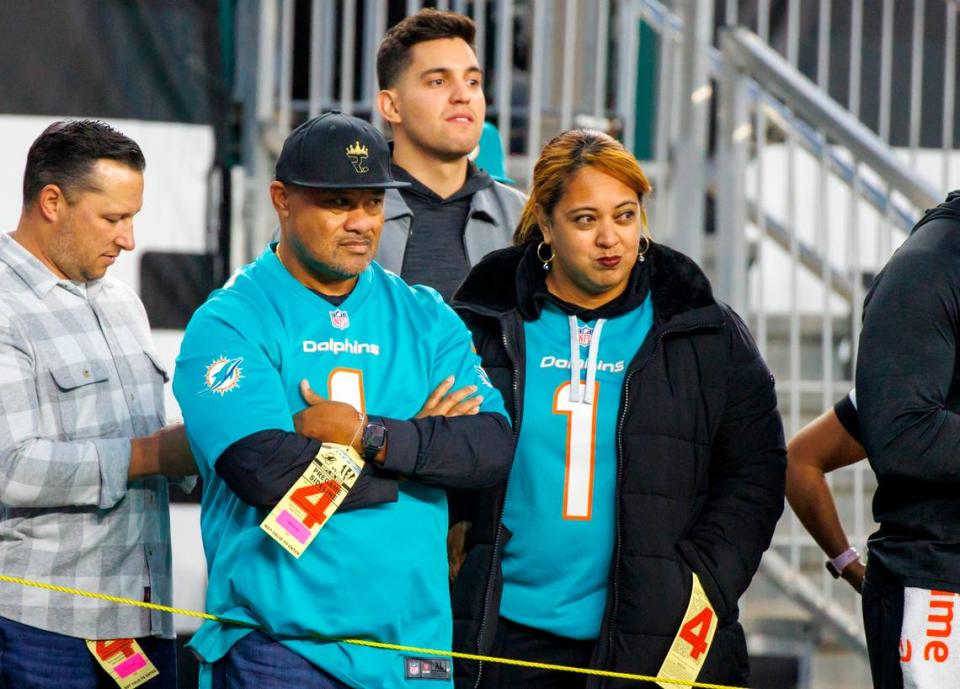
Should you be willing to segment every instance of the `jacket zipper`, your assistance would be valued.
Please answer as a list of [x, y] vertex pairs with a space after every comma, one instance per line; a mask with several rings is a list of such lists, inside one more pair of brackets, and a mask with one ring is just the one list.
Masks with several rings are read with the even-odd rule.
[[[665, 337], [669, 335], [684, 334], [701, 330], [712, 330], [719, 326], [711, 325], [698, 325], [664, 331], [658, 336], [656, 346], [640, 365], [630, 371], [624, 383], [624, 399], [623, 408], [617, 426], [617, 478], [615, 490], [615, 550], [613, 566], [612, 596], [613, 600], [609, 615], [608, 636], [608, 648], [605, 663], [609, 667], [614, 645], [615, 622], [618, 604], [618, 582], [622, 545], [621, 522], [620, 514], [622, 497], [621, 493], [623, 470], [623, 429], [629, 404], [630, 392], [630, 382], [633, 376], [643, 368], [661, 346]], [[602, 686], [609, 687], [609, 679], [605, 679]]]
[[[501, 502], [497, 523], [497, 527], [491, 557], [491, 565], [486, 588], [481, 622], [477, 638], [477, 654], [481, 652], [481, 642], [485, 628], [496, 569], [496, 556], [499, 546], [503, 527], [502, 522], [506, 501], [506, 493], [509, 483], [509, 473], [504, 485], [504, 498]], [[521, 416], [518, 379], [518, 366], [514, 358], [510, 355], [505, 326], [502, 331], [502, 338], [504, 349], [513, 362], [512, 386], [513, 394], [515, 422], [514, 427], [514, 446], [518, 439]], [[482, 677], [483, 667], [483, 661], [478, 661], [478, 670], [474, 689], [478, 689]]]

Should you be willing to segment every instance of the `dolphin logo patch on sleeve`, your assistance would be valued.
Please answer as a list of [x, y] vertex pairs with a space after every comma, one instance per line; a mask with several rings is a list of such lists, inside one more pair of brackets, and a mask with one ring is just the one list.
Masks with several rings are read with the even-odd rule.
[[243, 361], [243, 357], [231, 358], [220, 356], [207, 367], [204, 377], [205, 388], [204, 392], [211, 392], [222, 396], [238, 387], [243, 376], [241, 365]]

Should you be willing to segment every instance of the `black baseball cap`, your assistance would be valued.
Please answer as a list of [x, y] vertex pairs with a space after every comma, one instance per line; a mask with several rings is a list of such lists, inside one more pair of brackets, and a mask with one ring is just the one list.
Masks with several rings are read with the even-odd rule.
[[395, 180], [390, 171], [390, 150], [382, 134], [365, 120], [336, 111], [330, 111], [307, 121], [291, 132], [284, 143], [276, 164], [275, 175], [278, 181], [305, 187], [339, 189], [370, 188], [381, 189], [407, 187], [408, 183]]

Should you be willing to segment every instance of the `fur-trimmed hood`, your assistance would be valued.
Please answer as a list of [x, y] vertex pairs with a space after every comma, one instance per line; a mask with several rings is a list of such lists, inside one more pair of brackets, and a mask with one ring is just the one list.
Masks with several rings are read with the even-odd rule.
[[[491, 316], [499, 317], [518, 309], [530, 295], [523, 292], [528, 289], [529, 280], [522, 279], [521, 272], [530, 252], [534, 251], [533, 246], [515, 246], [492, 252], [474, 266], [454, 296], [451, 305], [456, 309], [464, 309]], [[652, 243], [646, 255], [646, 261], [656, 323], [665, 323], [686, 312], [717, 305], [709, 281], [703, 272], [689, 257], [662, 244]], [[644, 290], [648, 281], [643, 281]]]

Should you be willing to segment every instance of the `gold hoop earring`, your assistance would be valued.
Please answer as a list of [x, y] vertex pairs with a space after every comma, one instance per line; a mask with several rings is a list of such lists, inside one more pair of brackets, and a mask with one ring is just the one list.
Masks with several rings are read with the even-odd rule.
[[549, 271], [549, 264], [554, 260], [555, 256], [555, 252], [551, 249], [551, 254], [548, 259], [541, 256], [541, 251], [544, 246], [550, 247], [551, 246], [544, 243], [546, 242], [542, 241], [537, 246], [536, 254], [538, 259], [542, 262], [544, 271]]
[[649, 250], [652, 243], [650, 239], [645, 235], [641, 235], [640, 239], [641, 241], [641, 246], [638, 250], [638, 261], [642, 263], [645, 261], [645, 255]]

